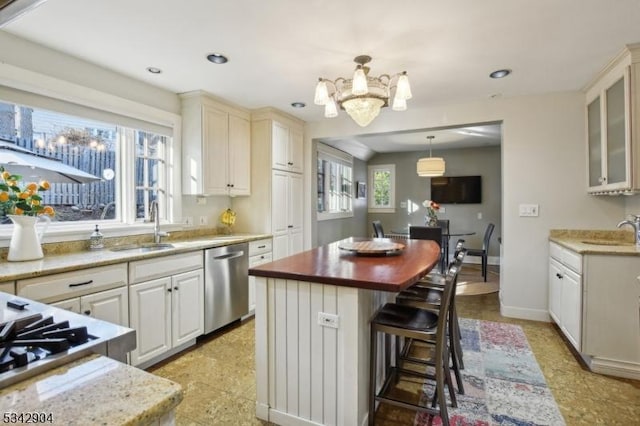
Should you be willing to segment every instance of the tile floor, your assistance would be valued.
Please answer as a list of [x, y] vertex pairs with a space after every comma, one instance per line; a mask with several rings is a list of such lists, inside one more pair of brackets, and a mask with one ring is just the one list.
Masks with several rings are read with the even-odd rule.
[[[189, 350], [149, 369], [153, 373], [179, 383], [185, 388], [185, 396], [177, 411], [177, 425], [267, 425], [254, 417], [255, 386], [254, 371], [254, 321], [250, 320], [243, 324], [231, 327], [205, 339]], [[460, 316], [491, 321], [514, 323], [522, 326], [553, 394], [568, 425], [640, 425], [640, 381], [620, 379], [590, 373], [578, 363], [554, 325], [547, 323], [511, 319], [500, 316], [498, 293], [484, 295], [459, 297], [457, 301]], [[415, 412], [382, 404], [376, 415], [376, 423], [383, 426], [400, 425], [412, 425]], [[418, 385], [407, 391], [417, 393]]]

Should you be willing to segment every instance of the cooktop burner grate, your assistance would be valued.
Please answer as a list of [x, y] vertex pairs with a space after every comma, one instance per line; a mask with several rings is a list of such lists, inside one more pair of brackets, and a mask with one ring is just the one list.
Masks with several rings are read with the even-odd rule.
[[24, 366], [31, 362], [39, 360], [51, 355], [66, 351], [72, 347], [80, 345], [97, 338], [90, 335], [85, 326], [71, 327], [68, 321], [55, 322], [53, 316], [45, 316], [39, 313], [0, 324], [0, 373]]

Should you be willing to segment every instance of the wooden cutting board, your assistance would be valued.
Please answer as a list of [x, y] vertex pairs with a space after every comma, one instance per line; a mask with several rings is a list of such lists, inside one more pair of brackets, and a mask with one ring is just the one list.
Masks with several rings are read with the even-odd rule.
[[373, 240], [350, 242], [342, 242], [339, 246], [340, 249], [360, 254], [368, 255], [377, 254], [382, 255], [398, 253], [404, 249], [405, 245], [400, 243], [387, 241], [379, 241]]

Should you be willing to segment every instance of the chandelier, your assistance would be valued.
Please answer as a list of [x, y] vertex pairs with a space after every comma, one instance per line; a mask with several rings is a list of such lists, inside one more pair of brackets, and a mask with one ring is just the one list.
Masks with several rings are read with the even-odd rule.
[[434, 136], [427, 136], [427, 139], [429, 139], [429, 158], [421, 158], [417, 163], [417, 174], [422, 177], [432, 177], [443, 176], [445, 172], [445, 162], [443, 158], [437, 157], [432, 157], [431, 149]]
[[315, 105], [325, 105], [325, 118], [332, 118], [338, 115], [338, 106], [347, 112], [352, 119], [363, 128], [371, 123], [378, 115], [381, 108], [388, 106], [391, 92], [395, 88], [395, 95], [393, 99], [392, 109], [396, 111], [404, 111], [407, 107], [406, 101], [412, 97], [408, 77], [406, 71], [392, 76], [385, 74], [375, 77], [368, 76], [370, 68], [365, 65], [373, 58], [364, 54], [353, 59], [358, 64], [351, 80], [340, 77], [333, 81], [320, 77], [316, 87], [314, 101]]

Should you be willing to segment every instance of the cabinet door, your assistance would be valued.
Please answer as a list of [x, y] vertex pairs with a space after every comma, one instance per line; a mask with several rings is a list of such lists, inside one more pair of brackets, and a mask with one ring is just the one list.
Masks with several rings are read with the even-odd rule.
[[171, 291], [171, 278], [167, 277], [138, 284], [129, 287], [130, 315], [130, 327], [136, 330], [137, 346], [131, 353], [131, 364], [135, 366], [151, 359], [171, 349]]
[[126, 286], [119, 288], [80, 297], [80, 309], [83, 314], [112, 323], [127, 327], [129, 326], [128, 301], [128, 290]]
[[303, 193], [303, 180], [302, 175], [290, 174], [288, 177], [288, 189], [287, 187], [288, 195], [287, 209], [288, 219], [288, 228], [293, 231], [301, 231], [303, 227], [303, 210], [304, 206]]
[[561, 264], [553, 258], [550, 258], [549, 263], [549, 301], [548, 299], [549, 306], [549, 313], [553, 320], [561, 327], [562, 321], [562, 276], [563, 270]]
[[228, 143], [229, 157], [229, 176], [228, 180], [230, 185], [229, 192], [230, 195], [250, 195], [250, 124], [248, 120], [233, 115], [229, 115], [229, 139]]
[[296, 230], [290, 232], [288, 242], [288, 255], [291, 255], [299, 253], [303, 250], [303, 235], [302, 230]]
[[287, 206], [289, 202], [288, 189], [289, 184], [288, 183], [289, 178], [286, 172], [279, 171], [275, 170], [272, 175], [272, 234], [277, 235], [288, 232], [289, 219]]
[[224, 195], [228, 194], [228, 115], [227, 113], [208, 106], [203, 106], [203, 160], [202, 164], [203, 188], [205, 194], [211, 194]]
[[0, 283], [0, 291], [3, 292], [10, 294], [15, 294], [15, 282], [11, 281], [10, 282], [6, 282]]
[[279, 235], [273, 235], [273, 253], [272, 251], [273, 260], [278, 260], [285, 257], [289, 256], [289, 248], [290, 244], [289, 239], [289, 232], [284, 233]]
[[289, 164], [289, 170], [293, 172], [302, 173], [303, 171], [303, 133], [297, 129], [291, 129], [289, 135], [289, 162], [292, 164]]
[[621, 78], [606, 90], [606, 157], [606, 168], [607, 184], [617, 184], [627, 182], [627, 138], [626, 131], [627, 127], [625, 114], [627, 102], [625, 94], [625, 79]]
[[288, 152], [289, 150], [289, 128], [279, 123], [274, 121], [272, 128], [272, 169], [288, 170], [290, 161]]
[[172, 277], [172, 345], [175, 347], [195, 338], [204, 333], [204, 280], [203, 269], [184, 273]]
[[[254, 256], [249, 257], [249, 268], [261, 265], [272, 261], [272, 254], [269, 252]], [[255, 309], [255, 276], [248, 276], [249, 294], [249, 300], [248, 304], [249, 312], [253, 313]]]
[[581, 277], [568, 269], [565, 269], [562, 280], [562, 323], [567, 337], [578, 351], [581, 351], [581, 334], [582, 312], [582, 292]]
[[602, 150], [601, 113], [600, 98], [599, 96], [588, 105], [587, 110], [588, 140], [588, 144], [589, 188], [595, 188], [604, 184], [604, 176], [602, 168]]
[[67, 299], [53, 303], [49, 303], [49, 305], [55, 307], [59, 308], [79, 314], [81, 311], [80, 300], [79, 296], [75, 298]]

